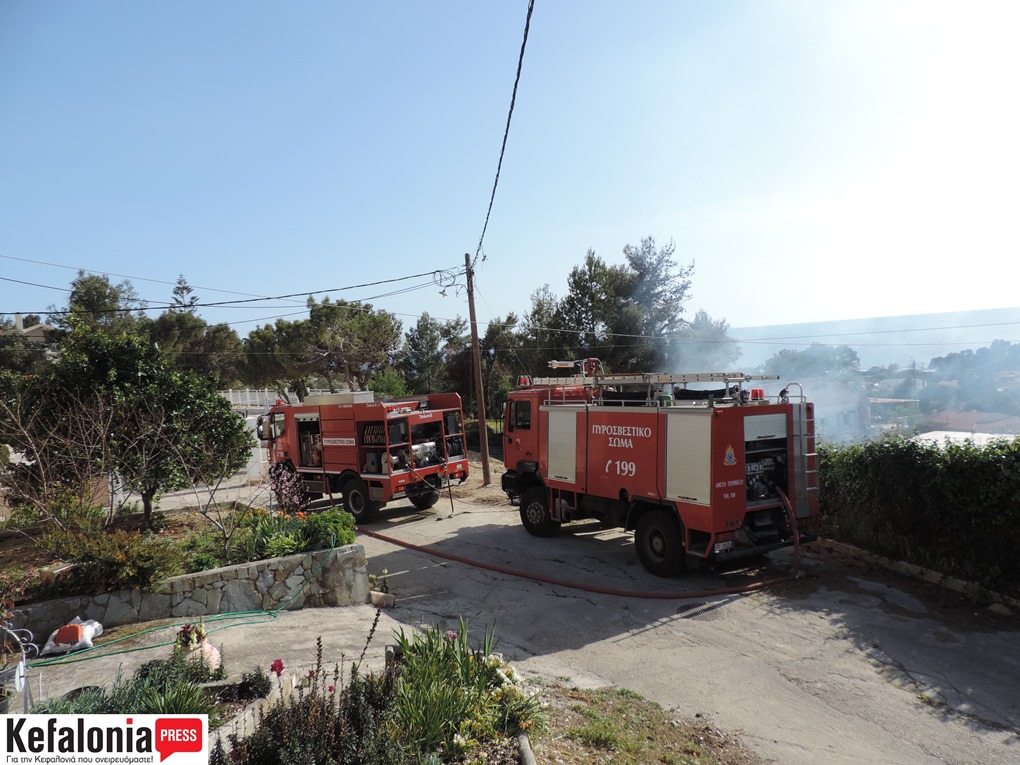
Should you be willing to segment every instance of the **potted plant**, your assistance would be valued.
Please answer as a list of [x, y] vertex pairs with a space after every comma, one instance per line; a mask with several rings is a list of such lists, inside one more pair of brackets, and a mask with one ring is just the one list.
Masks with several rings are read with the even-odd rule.
[[179, 650], [186, 652], [190, 652], [200, 649], [205, 642], [207, 637], [207, 633], [203, 622], [195, 624], [184, 624], [180, 629], [177, 634], [175, 642], [175, 647]]
[[184, 624], [178, 631], [175, 641], [174, 650], [182, 653], [186, 659], [205, 663], [210, 672], [215, 672], [221, 665], [221, 655], [220, 650], [207, 641], [208, 634], [203, 622], [201, 622]]
[[369, 578], [370, 598], [372, 605], [378, 608], [383, 608], [392, 607], [395, 602], [395, 596], [390, 593], [387, 576], [388, 570], [384, 568], [378, 576], [370, 574]]

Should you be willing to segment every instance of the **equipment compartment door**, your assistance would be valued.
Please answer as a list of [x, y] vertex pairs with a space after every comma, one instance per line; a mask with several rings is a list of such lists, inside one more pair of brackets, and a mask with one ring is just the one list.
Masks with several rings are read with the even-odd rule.
[[752, 442], [758, 440], [785, 439], [787, 435], [787, 419], [785, 414], [756, 415], [744, 417], [744, 442]]
[[711, 499], [711, 442], [712, 410], [687, 412], [667, 410], [665, 494], [668, 499], [685, 501], [695, 504], [709, 506]]
[[547, 475], [550, 480], [573, 484], [577, 483], [577, 432], [576, 423], [578, 411], [574, 409], [563, 411], [558, 408], [548, 410], [548, 458]]

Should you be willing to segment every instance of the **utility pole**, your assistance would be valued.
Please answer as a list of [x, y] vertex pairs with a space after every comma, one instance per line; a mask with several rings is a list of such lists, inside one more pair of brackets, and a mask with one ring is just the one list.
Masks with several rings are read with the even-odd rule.
[[489, 450], [487, 434], [487, 427], [479, 343], [474, 300], [474, 276], [469, 253], [465, 253], [466, 278], [472, 343], [472, 365], [474, 370], [476, 403], [479, 428], [480, 445], [483, 479], [483, 486], [488, 486], [491, 482], [489, 466]]

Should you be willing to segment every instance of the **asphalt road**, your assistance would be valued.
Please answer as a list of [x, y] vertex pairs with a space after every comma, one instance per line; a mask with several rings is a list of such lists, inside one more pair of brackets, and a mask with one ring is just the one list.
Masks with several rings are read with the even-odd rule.
[[[364, 659], [369, 668], [380, 667], [391, 631], [425, 623], [454, 627], [462, 615], [477, 634], [494, 627], [501, 650], [525, 673], [592, 687], [614, 685], [631, 689], [687, 717], [702, 716], [770, 760], [788, 765], [981, 763], [991, 765], [1020, 762], [1020, 621], [949, 603], [930, 585], [921, 585], [808, 546], [800, 579], [749, 594], [656, 600], [604, 594], [500, 573], [409, 549], [361, 534], [372, 574], [385, 570], [397, 605], [384, 613]], [[573, 524], [553, 539], [534, 539], [521, 528], [515, 507], [453, 503], [445, 500], [427, 513], [400, 506], [384, 509], [370, 530], [432, 549], [571, 583], [639, 592], [696, 593], [773, 577], [788, 570], [789, 554], [775, 552], [760, 569], [688, 573], [672, 581], [652, 577], [637, 562], [630, 535], [588, 524]], [[322, 636], [327, 663], [359, 657], [376, 612], [366, 606], [284, 613], [274, 622], [244, 625], [214, 633], [233, 677], [278, 658], [299, 675], [313, 662], [316, 636]], [[92, 682], [154, 657], [144, 651], [43, 670], [44, 689], [50, 694]], [[170, 628], [144, 639], [173, 638]]]

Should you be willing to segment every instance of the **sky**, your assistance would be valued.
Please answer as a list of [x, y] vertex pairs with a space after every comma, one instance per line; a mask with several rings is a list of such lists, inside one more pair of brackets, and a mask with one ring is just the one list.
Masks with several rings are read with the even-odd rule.
[[[1015, 78], [1020, 69], [1020, 3], [881, 0], [634, 0], [536, 0], [504, 160], [475, 278], [478, 322], [527, 313], [537, 287], [564, 295], [569, 272], [591, 249], [608, 263], [623, 263], [622, 248], [649, 236], [675, 244], [679, 263], [695, 263], [687, 317], [700, 309], [736, 328], [1016, 306], [1020, 265], [1020, 105]], [[463, 264], [478, 248], [497, 168], [528, 7], [527, 0], [362, 3], [254, 0], [44, 3], [37, 0], [0, 0], [0, 314], [37, 313], [65, 305], [78, 268], [129, 281], [152, 306], [168, 302], [179, 274], [192, 285], [207, 322], [227, 322], [243, 337], [260, 324], [303, 317], [306, 295], [364, 301], [395, 314], [408, 329], [424, 311], [439, 319], [468, 316]], [[228, 307], [204, 304], [269, 297]], [[1016, 326], [1003, 328], [1007, 339], [1020, 340]]]

